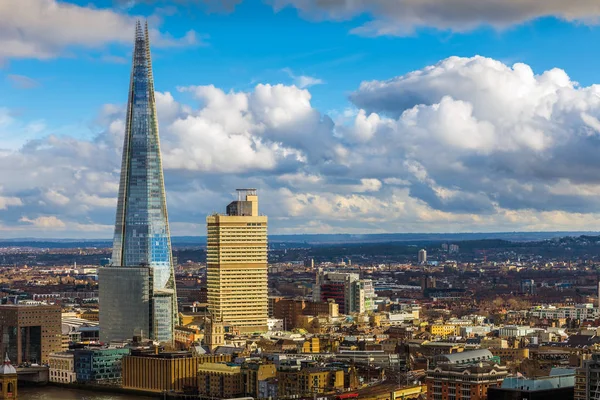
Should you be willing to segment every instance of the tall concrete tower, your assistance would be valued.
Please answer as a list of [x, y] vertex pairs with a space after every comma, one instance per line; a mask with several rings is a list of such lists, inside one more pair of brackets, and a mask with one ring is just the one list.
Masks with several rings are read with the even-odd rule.
[[267, 217], [258, 214], [258, 197], [256, 189], [238, 189], [238, 200], [230, 203], [226, 209], [226, 214], [215, 214], [207, 217], [207, 268], [208, 306], [213, 318], [220, 318], [224, 324], [233, 326], [243, 333], [267, 331], [268, 306], [267, 261]]
[[160, 146], [151, 61], [150, 46], [147, 22], [144, 30], [138, 20], [136, 28], [124, 143], [111, 266], [101, 269], [99, 274], [101, 338], [106, 341], [127, 339], [136, 334], [163, 342], [171, 342], [173, 338], [173, 329], [178, 319], [174, 272]]

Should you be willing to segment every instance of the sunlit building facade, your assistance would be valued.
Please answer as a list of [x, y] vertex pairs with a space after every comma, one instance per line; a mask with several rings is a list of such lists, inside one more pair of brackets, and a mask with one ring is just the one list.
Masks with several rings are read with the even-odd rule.
[[[99, 273], [100, 282], [100, 315], [101, 337], [104, 341], [127, 339], [134, 335], [141, 335], [163, 342], [173, 342], [173, 331], [177, 318], [177, 310], [174, 273], [160, 147], [149, 42], [148, 27], [142, 28], [138, 21], [136, 31], [123, 152], [122, 164], [111, 265]], [[124, 307], [119, 299], [130, 294], [125, 293], [128, 286], [127, 279], [145, 279], [144, 282], [130, 283], [146, 298], [135, 301], [136, 307]], [[122, 268], [150, 268], [147, 275], [140, 270], [134, 274], [123, 274]], [[147, 315], [148, 325], [142, 328], [132, 325], [132, 321], [143, 322], [139, 315]], [[123, 283], [115, 285], [122, 278]], [[145, 284], [152, 286], [146, 290]]]
[[222, 323], [236, 327], [241, 332], [267, 331], [268, 305], [267, 268], [267, 217], [258, 214], [258, 197], [255, 189], [238, 189], [238, 200], [228, 204], [226, 214], [215, 214], [207, 217], [207, 274], [209, 310], [214, 318], [220, 319]]

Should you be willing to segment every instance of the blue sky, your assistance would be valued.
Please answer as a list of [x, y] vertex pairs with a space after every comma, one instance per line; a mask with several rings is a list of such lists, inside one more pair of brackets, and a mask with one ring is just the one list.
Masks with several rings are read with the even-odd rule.
[[[257, 185], [274, 233], [474, 231], [592, 229], [600, 207], [594, 203], [600, 187], [595, 177], [600, 165], [580, 152], [596, 148], [600, 111], [596, 91], [598, 56], [592, 45], [600, 41], [600, 28], [594, 24], [600, 10], [593, 0], [578, 6], [540, 4], [533, 0], [505, 4], [498, 0], [471, 8], [467, 0], [450, 0], [433, 10], [408, 0], [341, 1], [326, 7], [314, 0], [232, 1], [192, 1], [112, 1], [7, 0], [0, 11], [0, 119], [0, 205], [0, 236], [71, 236], [110, 237], [122, 130], [122, 114], [127, 95], [134, 19], [147, 17], [153, 32], [153, 63], [165, 157], [169, 208], [174, 234], [202, 234], [205, 214], [224, 207], [236, 185]], [[233, 160], [215, 155], [220, 152], [231, 152]]]
[[[276, 12], [268, 5], [256, 0], [251, 0], [237, 6], [235, 12], [210, 12], [204, 7], [186, 6], [168, 11], [160, 30], [177, 37], [183, 36], [189, 29], [205, 36], [203, 45], [180, 48], [154, 49], [154, 66], [157, 90], [172, 91], [178, 86], [209, 84], [228, 90], [242, 90], [250, 88], [256, 83], [293, 83], [293, 79], [283, 70], [288, 67], [295, 74], [319, 78], [327, 83], [311, 90], [314, 106], [324, 111], [348, 108], [347, 94], [352, 91], [364, 80], [384, 80], [426, 66], [453, 55], [468, 57], [481, 54], [507, 63], [525, 62], [538, 72], [557, 67], [565, 69], [573, 79], [584, 85], [594, 83], [597, 73], [598, 53], [590, 50], [589, 44], [600, 40], [600, 30], [593, 26], [571, 23], [551, 18], [544, 18], [501, 29], [486, 26], [467, 33], [457, 33], [426, 28], [406, 37], [365, 37], [349, 33], [366, 18], [337, 22], [326, 21], [316, 22], [300, 18], [297, 10], [291, 7]], [[11, 59], [2, 71], [5, 78], [10, 74], [24, 75], [41, 83], [35, 91], [14, 90], [7, 78], [1, 82], [2, 102], [5, 106], [20, 108], [29, 119], [43, 119], [57, 125], [84, 124], [93, 118], [99, 105], [126, 101], [131, 44], [108, 44], [98, 49], [68, 49], [69, 54], [49, 60]], [[152, 16], [157, 12], [155, 7], [139, 5], [114, 10], [136, 16]], [[114, 6], [113, 1], [91, 1], [97, 8]], [[102, 61], [103, 55], [122, 59], [122, 63]], [[89, 1], [74, 1], [73, 4], [88, 5]]]

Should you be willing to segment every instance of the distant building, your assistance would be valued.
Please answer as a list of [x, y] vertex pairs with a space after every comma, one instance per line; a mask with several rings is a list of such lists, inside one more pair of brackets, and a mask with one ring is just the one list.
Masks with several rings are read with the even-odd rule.
[[122, 360], [125, 355], [129, 354], [130, 348], [91, 348], [89, 349], [74, 350], [74, 355], [75, 371], [78, 382], [97, 382], [116, 381], [121, 380], [122, 366]]
[[371, 280], [365, 279], [360, 279], [359, 275], [355, 273], [349, 273], [329, 272], [319, 269], [317, 272], [315, 285], [313, 287], [313, 303], [324, 302], [332, 300], [339, 305], [339, 310], [340, 314], [361, 313], [374, 309], [375, 294], [374, 287]]
[[448, 249], [449, 253], [458, 253], [459, 251], [459, 246], [455, 244], [450, 244]]
[[241, 332], [267, 331], [268, 305], [267, 268], [267, 217], [258, 213], [258, 197], [255, 189], [238, 189], [238, 200], [230, 203], [226, 209], [226, 214], [214, 214], [207, 217], [207, 264], [208, 304], [211, 315], [221, 318], [223, 323], [233, 326]]
[[37, 305], [7, 304], [0, 306], [0, 348], [1, 354], [5, 354], [18, 365], [26, 362], [43, 364], [48, 362], [50, 354], [62, 351], [61, 311], [60, 306], [50, 305]]
[[553, 306], [537, 306], [530, 309], [529, 314], [530, 316], [544, 319], [559, 319], [566, 318], [583, 321], [586, 320], [595, 320], [598, 316], [598, 309], [594, 307], [592, 303], [586, 303], [584, 304], [577, 304], [574, 306], [557, 307]]
[[427, 261], [427, 253], [425, 249], [421, 249], [418, 253], [418, 263], [421, 264], [425, 264]]
[[300, 299], [282, 299], [274, 304], [274, 317], [283, 321], [283, 330], [290, 330], [299, 327], [299, 317], [308, 315], [313, 316], [318, 316], [337, 317], [339, 314], [339, 305], [332, 300], [325, 302], [311, 302]]
[[528, 326], [505, 326], [499, 329], [499, 337], [503, 338], [520, 337], [526, 336], [536, 331], [537, 330]]
[[534, 295], [535, 293], [535, 281], [532, 279], [523, 279], [522, 281], [521, 279], [520, 289], [521, 293], [526, 294]]
[[60, 352], [58, 353], [54, 353], [49, 356], [49, 381], [56, 383], [63, 383], [67, 384], [76, 382], [77, 379], [75, 371], [74, 352]]

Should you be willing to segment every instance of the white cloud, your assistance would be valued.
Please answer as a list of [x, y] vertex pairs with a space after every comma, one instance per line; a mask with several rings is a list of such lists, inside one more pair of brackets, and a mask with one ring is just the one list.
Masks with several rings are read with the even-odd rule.
[[22, 217], [19, 221], [24, 223], [28, 223], [38, 228], [51, 229], [62, 229], [66, 227], [65, 223], [55, 216], [41, 216], [36, 218], [32, 219], [26, 217]]
[[[109, 9], [96, 8], [92, 6], [81, 6], [55, 0], [1, 0], [0, 7], [0, 60], [4, 58], [31, 58], [46, 59], [55, 57], [76, 48], [100, 48], [110, 43], [131, 43], [133, 40], [135, 21], [134, 17]], [[161, 33], [153, 28], [151, 34], [154, 45], [166, 47], [195, 45], [201, 42], [195, 31], [188, 31], [183, 38], [174, 38], [168, 34]]]
[[16, 197], [8, 197], [0, 196], [0, 210], [4, 210], [10, 207], [18, 206], [22, 206], [23, 204], [20, 198]]
[[297, 8], [300, 14], [312, 19], [347, 20], [367, 14], [371, 19], [353, 30], [354, 33], [368, 36], [391, 35], [407, 35], [419, 28], [433, 27], [442, 30], [450, 30], [458, 32], [469, 31], [484, 25], [502, 28], [539, 18], [552, 16], [564, 20], [594, 24], [598, 23], [600, 15], [600, 3], [595, 0], [576, 0], [572, 1], [554, 0], [487, 0], [483, 1], [463, 0], [339, 0], [332, 1], [310, 0], [267, 0], [277, 10], [289, 6]]
[[307, 88], [311, 86], [323, 84], [326, 83], [321, 79], [304, 75], [295, 75], [290, 68], [284, 68], [282, 71], [289, 75], [290, 78], [292, 78], [294, 85], [302, 89]]
[[[174, 234], [203, 234], [205, 215], [225, 208], [236, 187], [258, 187], [261, 211], [270, 216], [271, 232], [363, 232], [482, 231], [555, 229], [595, 229], [592, 222], [600, 216], [600, 179], [599, 86], [581, 87], [563, 71], [556, 69], [536, 74], [524, 63], [511, 66], [483, 57], [463, 58], [451, 57], [436, 64], [386, 81], [365, 82], [350, 96], [358, 109], [338, 115], [335, 122], [312, 107], [310, 91], [293, 86], [261, 84], [249, 91], [227, 92], [213, 86], [192, 86], [178, 89], [192, 94], [201, 105], [194, 107], [178, 102], [177, 93], [156, 93], [170, 218]], [[93, 140], [38, 135], [28, 142], [0, 153], [1, 182], [0, 217], [3, 234], [20, 234], [27, 228], [47, 236], [57, 229], [65, 236], [84, 235], [111, 237], [124, 126], [124, 105], [105, 105], [94, 122], [104, 130]], [[0, 135], [29, 125], [8, 110], [0, 111]]]

